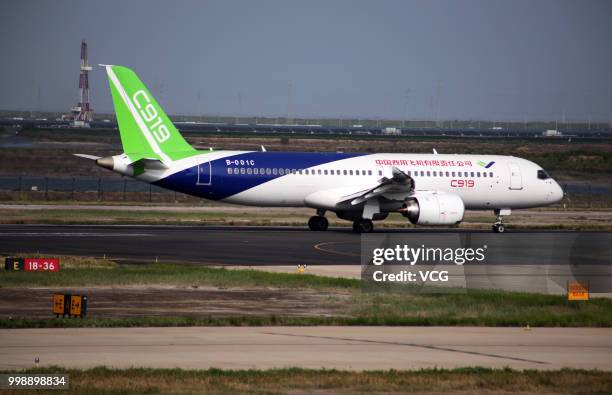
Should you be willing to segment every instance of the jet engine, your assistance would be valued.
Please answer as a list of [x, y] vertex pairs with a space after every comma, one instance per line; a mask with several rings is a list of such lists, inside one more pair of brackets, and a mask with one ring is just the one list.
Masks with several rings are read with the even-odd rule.
[[462, 200], [458, 195], [454, 194], [423, 192], [418, 192], [406, 199], [404, 206], [399, 210], [411, 223], [421, 225], [451, 225], [460, 223], [463, 219], [465, 210], [464, 204]]

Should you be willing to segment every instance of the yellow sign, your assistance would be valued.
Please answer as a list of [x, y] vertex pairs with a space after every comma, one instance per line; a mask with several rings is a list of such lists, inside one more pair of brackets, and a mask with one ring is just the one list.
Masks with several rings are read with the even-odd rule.
[[589, 288], [588, 281], [586, 284], [578, 282], [568, 282], [567, 291], [568, 289], [568, 300], [589, 300]]
[[78, 295], [73, 295], [71, 296], [70, 305], [70, 315], [77, 316], [81, 316], [82, 308], [82, 296]]
[[62, 294], [54, 294], [53, 299], [53, 313], [58, 315], [62, 314], [63, 316], [64, 312], [64, 295]]

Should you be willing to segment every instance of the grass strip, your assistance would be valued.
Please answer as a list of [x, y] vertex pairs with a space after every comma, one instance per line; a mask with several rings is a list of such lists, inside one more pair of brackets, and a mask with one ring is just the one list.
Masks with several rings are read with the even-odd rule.
[[[193, 394], [197, 393], [232, 394], [332, 393], [336, 394], [361, 393], [449, 393], [477, 393], [498, 394], [521, 393], [590, 394], [607, 394], [612, 392], [612, 372], [569, 369], [550, 371], [495, 369], [477, 367], [452, 369], [424, 369], [411, 371], [389, 370], [367, 371], [348, 371], [329, 369], [305, 369], [295, 368], [260, 370], [224, 370], [215, 368], [203, 370], [132, 368], [128, 369], [115, 369], [100, 367], [84, 370], [51, 367], [25, 370], [18, 373], [47, 374], [67, 374], [70, 378], [70, 394], [108, 394], [113, 393], [130, 394], [151, 393]], [[23, 394], [43, 392], [39, 390], [19, 390]]]
[[[286, 290], [314, 289], [322, 295], [321, 303], [336, 305], [337, 316], [256, 315], [184, 314], [177, 313], [173, 316], [140, 316], [113, 318], [95, 317], [95, 311], [87, 319], [45, 319], [0, 317], [0, 328], [53, 327], [124, 327], [147, 326], [223, 326], [314, 325], [454, 325], [485, 326], [612, 327], [612, 299], [597, 298], [586, 301], [568, 301], [564, 295], [550, 295], [489, 290], [469, 290], [464, 293], [455, 293], [361, 292], [361, 280], [355, 279], [335, 278], [305, 274], [277, 273], [248, 269], [233, 270], [218, 268], [170, 264], [120, 265], [102, 260], [72, 258], [67, 267], [56, 273], [28, 272], [3, 272], [0, 276], [0, 295], [28, 287], [43, 288], [85, 288], [93, 286], [107, 286], [117, 288], [139, 285], [151, 286], [209, 287], [220, 292], [233, 288], [245, 289]], [[339, 292], [349, 297], [336, 299]], [[312, 308], [317, 309], [316, 301]]]

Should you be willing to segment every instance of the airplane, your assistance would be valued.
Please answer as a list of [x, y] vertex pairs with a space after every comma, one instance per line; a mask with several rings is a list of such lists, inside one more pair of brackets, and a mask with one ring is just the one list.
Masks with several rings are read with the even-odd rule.
[[512, 209], [537, 207], [553, 204], [562, 200], [564, 193], [556, 181], [540, 166], [528, 160], [511, 156], [487, 155], [432, 154], [267, 152], [262, 145], [262, 151], [196, 150], [183, 137], [134, 71], [126, 67], [113, 65], [102, 65], [107, 73], [124, 153], [107, 157], [78, 154], [74, 155], [94, 160], [97, 165], [123, 175], [171, 190], [207, 199], [237, 204], [267, 207], [306, 207], [314, 209], [316, 214], [309, 219], [308, 226], [312, 231], [325, 231], [328, 227], [327, 212], [335, 213], [338, 218], [353, 222], [353, 230], [358, 233], [373, 232], [373, 221], [383, 220], [391, 213], [400, 213], [414, 225], [455, 226], [462, 222], [466, 210], [493, 210], [497, 218], [492, 227], [493, 233], [505, 232], [503, 217], [510, 215]]

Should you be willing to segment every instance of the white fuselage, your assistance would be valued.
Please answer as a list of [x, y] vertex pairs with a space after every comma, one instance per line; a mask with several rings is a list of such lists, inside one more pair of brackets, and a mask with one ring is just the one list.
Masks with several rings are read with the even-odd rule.
[[[366, 154], [357, 156], [334, 158], [335, 153], [318, 165], [304, 166], [301, 159], [293, 161], [290, 153], [229, 151], [219, 151], [205, 153], [174, 162], [170, 168], [161, 170], [149, 170], [136, 177], [144, 181], [158, 183], [162, 186], [198, 196], [243, 205], [266, 206], [303, 206], [334, 210], [334, 198], [350, 194], [373, 186], [383, 177], [389, 177], [394, 167], [414, 178], [415, 191], [432, 191], [455, 194], [461, 197], [466, 209], [503, 209], [536, 207], [557, 203], [563, 196], [563, 192], [553, 178], [537, 176], [543, 169], [535, 163], [517, 157], [489, 155], [399, 154]], [[183, 178], [190, 177], [181, 183], [190, 187], [175, 188], [158, 181], [174, 177], [183, 171]], [[121, 165], [121, 155], [115, 158], [115, 171], [130, 175], [129, 167]], [[306, 156], [315, 154], [303, 153], [298, 155]], [[197, 173], [190, 176], [190, 169]], [[390, 195], [385, 197], [392, 200], [394, 196]]]

